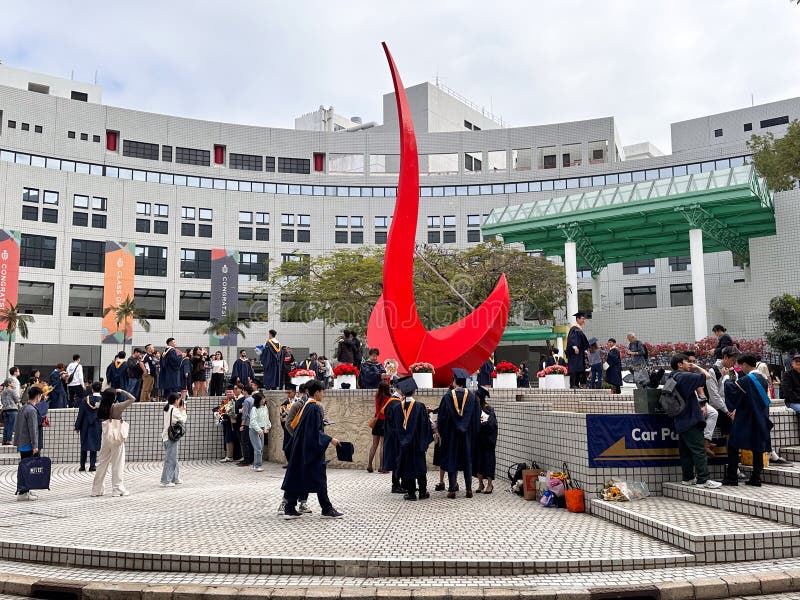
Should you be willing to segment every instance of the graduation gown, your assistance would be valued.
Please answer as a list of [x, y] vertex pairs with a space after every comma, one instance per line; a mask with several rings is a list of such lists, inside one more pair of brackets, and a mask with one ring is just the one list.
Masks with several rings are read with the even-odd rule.
[[769, 418], [769, 407], [764, 403], [756, 385], [761, 385], [765, 392], [769, 387], [763, 376], [756, 374], [755, 376], [759, 383], [754, 382], [750, 376], [740, 376], [737, 381], [726, 381], [725, 386], [725, 402], [729, 409], [736, 412], [731, 428], [729, 445], [741, 449], [748, 449], [754, 452], [758, 453], [771, 451], [770, 431], [772, 424]]
[[262, 353], [260, 358], [263, 368], [263, 384], [265, 389], [278, 389], [281, 387], [282, 371], [282, 367], [280, 359], [281, 347], [280, 342], [273, 338], [269, 340], [264, 344]]
[[[569, 330], [565, 352], [568, 362], [568, 373], [583, 373], [586, 369], [586, 357], [585, 353], [589, 347], [588, 339], [582, 329], [576, 326], [572, 326]], [[578, 347], [578, 352], [576, 355], [574, 347]]]
[[169, 392], [178, 391], [185, 388], [182, 377], [181, 368], [182, 358], [174, 348], [168, 347], [162, 355], [160, 362], [160, 371], [159, 384], [161, 389]]
[[467, 471], [474, 473], [474, 460], [478, 435], [480, 427], [480, 405], [475, 395], [464, 389], [456, 389], [455, 394], [459, 405], [463, 405], [462, 415], [459, 415], [454, 405], [454, 400], [449, 390], [443, 397], [438, 410], [437, 428], [441, 439], [440, 458], [440, 467], [448, 472]]
[[325, 453], [332, 438], [324, 433], [323, 412], [319, 404], [311, 399], [304, 406], [302, 415], [295, 431], [291, 446], [291, 453], [282, 486], [283, 491], [295, 494], [316, 493], [327, 489]]
[[489, 419], [485, 423], [481, 423], [478, 437], [476, 455], [476, 473], [488, 478], [495, 479], [496, 463], [496, 454], [495, 450], [496, 446], [498, 430], [498, 423], [494, 409], [490, 406], [487, 406], [481, 410], [489, 415]]
[[[427, 471], [426, 452], [433, 438], [431, 425], [426, 406], [422, 403], [416, 400], [409, 410], [410, 399], [406, 399], [395, 413], [399, 415], [399, 429], [398, 433], [399, 449], [398, 477], [413, 479], [424, 476]], [[410, 411], [406, 422], [404, 411]]]
[[392, 398], [384, 410], [385, 422], [384, 439], [383, 470], [388, 471], [397, 471], [400, 457], [400, 436], [399, 431], [402, 427], [402, 422], [403, 418], [401, 406], [401, 401], [397, 398]]
[[79, 403], [78, 414], [75, 424], [75, 430], [80, 432], [81, 451], [91, 452], [95, 452], [99, 451], [101, 447], [102, 429], [101, 422], [97, 417], [97, 411], [100, 401], [100, 396], [89, 395]]
[[237, 359], [233, 365], [231, 377], [232, 383], [240, 382], [249, 387], [249, 383], [254, 379], [255, 375], [249, 360], [245, 360]]
[[126, 361], [114, 359], [108, 366], [106, 370], [106, 383], [113, 389], [127, 389], [127, 378]]
[[49, 407], [55, 409], [66, 408], [67, 400], [67, 394], [61, 376], [61, 371], [54, 369], [49, 376], [48, 383], [52, 389], [49, 395]]
[[609, 384], [618, 386], [622, 386], [621, 359], [619, 350], [616, 347], [609, 351], [606, 357], [606, 361], [608, 365], [608, 368], [605, 372], [605, 381]]
[[478, 374], [478, 385], [482, 386], [491, 387], [492, 383], [492, 379], [491, 375], [495, 368], [495, 364], [491, 359], [487, 359], [484, 364], [480, 368]]

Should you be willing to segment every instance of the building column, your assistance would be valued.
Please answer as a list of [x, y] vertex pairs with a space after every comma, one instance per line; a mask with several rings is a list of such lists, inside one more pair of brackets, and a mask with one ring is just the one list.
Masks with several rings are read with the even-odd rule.
[[592, 307], [593, 311], [600, 309], [601, 303], [600, 287], [599, 276], [593, 276], [591, 281], [592, 285]]
[[695, 341], [705, 338], [708, 334], [707, 307], [706, 302], [703, 245], [703, 234], [701, 229], [692, 229], [689, 231], [690, 243], [690, 253], [692, 272], [692, 291], [694, 326]]
[[574, 314], [578, 311], [577, 267], [576, 244], [574, 241], [566, 241], [564, 248], [564, 257], [566, 276], [566, 283], [567, 287], [566, 294], [566, 302], [567, 322], [572, 323]]

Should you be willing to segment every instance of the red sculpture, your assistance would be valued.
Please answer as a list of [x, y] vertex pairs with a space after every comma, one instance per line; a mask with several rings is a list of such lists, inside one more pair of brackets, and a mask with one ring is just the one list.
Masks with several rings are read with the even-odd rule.
[[435, 366], [434, 384], [445, 387], [452, 382], [452, 368], [457, 367], [473, 372], [483, 364], [498, 345], [508, 319], [510, 301], [507, 280], [503, 274], [488, 298], [470, 314], [453, 324], [431, 331], [426, 330], [419, 318], [414, 296], [413, 281], [415, 238], [419, 204], [419, 167], [415, 133], [405, 90], [387, 45], [383, 43], [393, 80], [397, 103], [400, 138], [400, 168], [397, 198], [385, 250], [383, 292], [372, 311], [367, 332], [368, 346], [380, 348], [381, 359], [394, 358], [399, 362], [399, 373], [408, 373], [410, 365], [416, 362], [429, 362]]

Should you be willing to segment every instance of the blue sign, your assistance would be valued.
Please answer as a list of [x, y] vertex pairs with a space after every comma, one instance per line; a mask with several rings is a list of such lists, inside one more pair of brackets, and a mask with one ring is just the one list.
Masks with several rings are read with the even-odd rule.
[[[679, 465], [678, 436], [673, 429], [673, 419], [664, 415], [650, 414], [587, 414], [586, 419], [589, 465], [592, 468], [674, 466]], [[724, 462], [727, 450], [722, 443], [715, 451], [720, 457], [709, 461], [716, 463]]]

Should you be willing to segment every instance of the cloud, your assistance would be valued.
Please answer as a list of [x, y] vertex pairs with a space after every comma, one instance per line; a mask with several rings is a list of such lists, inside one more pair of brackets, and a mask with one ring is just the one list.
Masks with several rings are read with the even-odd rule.
[[435, 78], [517, 126], [614, 115], [625, 144], [648, 140], [669, 151], [669, 123], [749, 105], [751, 93], [757, 104], [800, 95], [795, 58], [800, 55], [800, 7], [778, 0], [728, 0], [649, 2], [618, 0], [600, 3], [569, 0], [553, 3], [451, 1], [391, 3], [359, 1], [346, 2], [144, 1], [133, 4], [90, 1], [77, 4], [55, 1], [18, 3], [0, 21], [0, 58], [12, 66], [65, 76], [92, 81], [96, 70], [106, 104], [189, 117], [291, 128], [295, 116], [332, 103], [340, 113], [381, 121], [381, 95], [392, 87], [379, 42], [388, 41], [407, 86]]

